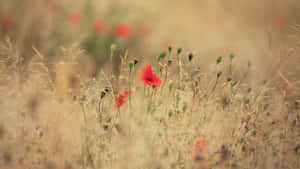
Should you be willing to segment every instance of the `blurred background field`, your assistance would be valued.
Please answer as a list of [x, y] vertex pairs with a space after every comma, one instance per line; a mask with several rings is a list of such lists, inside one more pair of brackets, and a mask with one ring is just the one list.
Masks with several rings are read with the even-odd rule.
[[[199, 168], [300, 168], [300, 113], [299, 109], [300, 97], [300, 0], [262, 0], [258, 1], [218, 0], [153, 0], [149, 1], [127, 0], [0, 0], [0, 168], [43, 168], [47, 169], [100, 168], [174, 168], [178, 169]], [[155, 87], [149, 87], [141, 82], [138, 77], [139, 71], [147, 64], [151, 64], [154, 73], [160, 77], [162, 85]]]

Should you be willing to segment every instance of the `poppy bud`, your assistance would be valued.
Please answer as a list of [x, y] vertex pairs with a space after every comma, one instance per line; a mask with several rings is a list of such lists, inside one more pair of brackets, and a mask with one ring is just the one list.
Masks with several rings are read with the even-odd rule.
[[188, 55], [188, 59], [191, 63], [191, 61], [193, 58], [194, 57], [193, 53], [191, 53]]
[[230, 55], [230, 59], [233, 59], [235, 56], [232, 52]]
[[159, 58], [162, 59], [165, 57], [165, 53], [163, 52], [162, 51], [159, 55]]
[[168, 46], [168, 51], [171, 52], [172, 50], [172, 46]]
[[182, 52], [182, 48], [178, 48], [177, 50], [177, 54], [180, 54]]
[[129, 62], [129, 66], [131, 70], [132, 69], [134, 65], [134, 63], [133, 62]]
[[217, 64], [221, 63], [222, 59], [221, 55], [220, 57], [218, 57], [217, 61], [216, 59], [216, 64]]

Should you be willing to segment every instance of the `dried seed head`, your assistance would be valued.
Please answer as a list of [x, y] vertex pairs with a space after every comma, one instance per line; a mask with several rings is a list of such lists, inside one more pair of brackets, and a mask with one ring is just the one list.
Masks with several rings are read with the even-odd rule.
[[107, 125], [103, 125], [103, 128], [106, 132], [108, 130], [109, 126]]
[[217, 64], [221, 63], [222, 59], [221, 55], [220, 57], [217, 58], [216, 63]]
[[192, 60], [194, 56], [193, 53], [189, 53], [188, 58], [188, 59], [191, 63], [191, 59]]
[[172, 60], [168, 60], [168, 66], [171, 66], [172, 62]]
[[221, 76], [222, 72], [220, 70], [217, 74], [217, 78], [219, 78]]
[[100, 97], [101, 99], [105, 97], [106, 93], [105, 91], [102, 91], [100, 95]]
[[107, 93], [111, 91], [109, 87], [105, 87], [104, 91]]
[[138, 60], [136, 59], [134, 59], [134, 64], [135, 66], [138, 62]]

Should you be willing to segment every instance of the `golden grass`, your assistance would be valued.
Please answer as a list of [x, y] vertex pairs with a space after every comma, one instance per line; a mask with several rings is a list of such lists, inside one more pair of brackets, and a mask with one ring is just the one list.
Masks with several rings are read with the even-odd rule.
[[[84, 74], [77, 68], [78, 57], [85, 54], [75, 46], [63, 50], [63, 57], [51, 70], [47, 67], [42, 53], [33, 47], [35, 55], [27, 66], [23, 65], [13, 45], [8, 40], [1, 43], [0, 82], [1, 95], [0, 100], [0, 168], [8, 169], [17, 168], [71, 169], [80, 168], [110, 168], [114, 169], [121, 168], [149, 168], [160, 169], [169, 168], [184, 169], [201, 168], [205, 169], [232, 168], [250, 169], [255, 168], [286, 168], [295, 169], [300, 167], [300, 143], [299, 102], [295, 96], [299, 92], [298, 88], [288, 95], [285, 88], [281, 90], [277, 85], [278, 80], [277, 76], [269, 77], [265, 83], [252, 83], [252, 79], [243, 79], [243, 70], [239, 70], [233, 62], [233, 80], [227, 81], [228, 58], [224, 58], [221, 64], [217, 66], [217, 72], [223, 71], [220, 77], [209, 72], [193, 72], [197, 66], [182, 58], [181, 88], [177, 84], [177, 66], [175, 61], [170, 65], [168, 79], [164, 88], [158, 87], [153, 89], [145, 87], [136, 77], [137, 72], [144, 63], [138, 63], [133, 71], [132, 86], [132, 106], [125, 104], [119, 109], [115, 109], [115, 95], [124, 89], [128, 89], [128, 63], [122, 63], [121, 77], [112, 77], [110, 71], [102, 70], [97, 79], [89, 79], [80, 75]], [[192, 152], [196, 139], [207, 140], [206, 152], [198, 153]], [[113, 90], [101, 98], [101, 92], [107, 88]], [[152, 104], [150, 111], [148, 107], [150, 97]], [[237, 85], [231, 87], [233, 81], [238, 81]], [[163, 79], [164, 70], [158, 75]]]

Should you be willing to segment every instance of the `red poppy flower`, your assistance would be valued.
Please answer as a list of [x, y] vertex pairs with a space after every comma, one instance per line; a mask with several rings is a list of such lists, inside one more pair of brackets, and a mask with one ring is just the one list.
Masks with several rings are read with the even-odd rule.
[[72, 24], [77, 24], [81, 21], [82, 17], [81, 13], [78, 12], [75, 12], [71, 13], [68, 17], [68, 21]]
[[287, 24], [287, 20], [281, 15], [279, 14], [275, 14], [273, 17], [273, 25], [278, 28], [281, 29], [285, 28]]
[[147, 65], [141, 69], [138, 75], [138, 79], [146, 84], [146, 85], [151, 86], [160, 86], [161, 82], [160, 78], [154, 74], [152, 70], [152, 66], [148, 64], [149, 65]]
[[127, 99], [129, 96], [129, 91], [128, 90], [124, 90], [124, 91], [116, 96], [116, 103], [115, 107], [118, 108], [122, 106], [127, 100]]
[[128, 24], [121, 24], [117, 25], [114, 29], [114, 30], [113, 34], [117, 37], [121, 37], [126, 38], [130, 37], [132, 33], [132, 29], [130, 25]]
[[6, 28], [7, 28], [11, 26], [13, 22], [13, 19], [11, 15], [5, 15], [7, 16], [3, 16], [1, 19], [1, 25]]
[[105, 28], [105, 23], [102, 19], [99, 19], [95, 20], [93, 25], [94, 29], [94, 31], [98, 33], [102, 32]]

